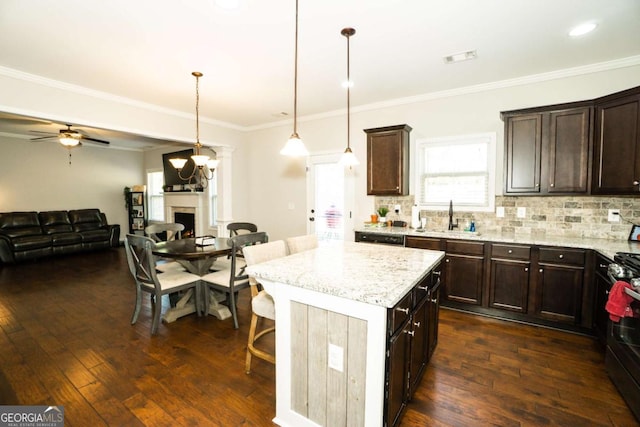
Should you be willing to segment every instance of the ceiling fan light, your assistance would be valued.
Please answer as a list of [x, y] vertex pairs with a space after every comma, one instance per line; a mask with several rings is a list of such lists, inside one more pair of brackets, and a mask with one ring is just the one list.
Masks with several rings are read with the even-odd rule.
[[169, 159], [170, 164], [171, 163], [174, 168], [179, 170], [182, 169], [187, 162], [187, 159], [181, 158], [173, 158]]
[[310, 155], [304, 144], [300, 138], [297, 133], [293, 133], [283, 148], [281, 150], [279, 154], [292, 157], [301, 157]]
[[68, 135], [64, 135], [59, 138], [59, 141], [63, 146], [68, 147], [74, 147], [78, 145], [80, 141], [76, 138], [74, 138]]

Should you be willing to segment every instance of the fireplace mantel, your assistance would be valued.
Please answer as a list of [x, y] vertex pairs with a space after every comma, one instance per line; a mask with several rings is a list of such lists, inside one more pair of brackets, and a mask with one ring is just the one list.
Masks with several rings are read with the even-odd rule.
[[168, 222], [174, 222], [174, 212], [185, 212], [185, 208], [191, 211], [192, 208], [195, 215], [195, 231], [197, 236], [203, 236], [211, 233], [209, 229], [209, 209], [207, 196], [207, 192], [164, 192], [165, 220]]

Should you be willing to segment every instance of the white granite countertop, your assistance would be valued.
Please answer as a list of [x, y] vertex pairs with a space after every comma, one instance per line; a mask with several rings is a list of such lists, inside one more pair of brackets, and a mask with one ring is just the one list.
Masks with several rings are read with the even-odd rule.
[[543, 246], [550, 246], [569, 247], [595, 250], [608, 258], [613, 259], [616, 252], [627, 252], [640, 253], [640, 243], [626, 241], [605, 239], [574, 238], [554, 236], [538, 236], [523, 234], [488, 233], [482, 232], [476, 233], [460, 231], [437, 231], [427, 230], [423, 232], [419, 232], [409, 227], [363, 227], [356, 230], [361, 232], [426, 237], [458, 239], [506, 243], [525, 244]]
[[285, 284], [365, 303], [391, 308], [419, 282], [444, 256], [444, 252], [383, 245], [374, 245], [366, 243], [344, 242], [322, 243], [318, 248], [247, 267], [247, 272], [257, 278]]

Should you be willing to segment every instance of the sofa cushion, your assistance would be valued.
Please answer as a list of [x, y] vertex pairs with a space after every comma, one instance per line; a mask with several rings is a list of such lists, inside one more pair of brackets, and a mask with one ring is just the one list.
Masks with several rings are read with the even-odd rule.
[[65, 233], [61, 232], [51, 233], [50, 235], [53, 246], [61, 246], [65, 245], [78, 244], [82, 243], [82, 237], [80, 233], [72, 232]]
[[82, 238], [82, 243], [93, 242], [104, 242], [109, 243], [110, 234], [108, 230], [104, 229], [99, 229], [93, 230], [80, 231], [79, 234]]
[[98, 230], [106, 224], [103, 222], [103, 218], [99, 210], [100, 209], [83, 209], [81, 210], [72, 210], [68, 212], [69, 217], [74, 231], [81, 232], [88, 230]]
[[73, 230], [67, 211], [47, 211], [45, 212], [39, 212], [38, 215], [40, 224], [45, 234], [66, 233], [72, 232]]
[[53, 244], [52, 243], [51, 236], [41, 234], [39, 235], [25, 236], [12, 238], [10, 242], [11, 247], [14, 252], [25, 251], [49, 247]]
[[0, 213], [0, 233], [11, 238], [17, 237], [34, 236], [40, 235], [43, 233], [39, 223], [37, 212], [9, 212], [7, 213]]

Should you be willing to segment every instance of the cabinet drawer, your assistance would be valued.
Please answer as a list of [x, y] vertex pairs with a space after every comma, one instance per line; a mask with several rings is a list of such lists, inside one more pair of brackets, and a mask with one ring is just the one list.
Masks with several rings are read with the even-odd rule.
[[546, 262], [566, 264], [571, 264], [584, 266], [585, 260], [585, 251], [579, 249], [557, 248], [540, 248], [539, 253], [539, 262]]
[[531, 248], [528, 246], [504, 245], [502, 244], [492, 244], [492, 250], [491, 254], [492, 258], [498, 258], [515, 259], [528, 260], [530, 257]]
[[423, 299], [427, 297], [432, 281], [432, 276], [433, 272], [431, 272], [421, 280], [413, 289], [413, 303], [412, 307], [414, 308], [418, 306]]
[[465, 254], [470, 255], [484, 255], [484, 243], [480, 242], [465, 241], [457, 240], [446, 240], [446, 252], [449, 253]]
[[393, 308], [388, 310], [389, 314], [390, 327], [389, 330], [389, 335], [393, 335], [404, 323], [409, 317], [412, 306], [412, 302], [413, 292], [408, 292], [402, 299], [401, 301], [396, 304]]
[[434, 250], [441, 250], [441, 239], [436, 238], [422, 237], [406, 236], [406, 247], [425, 249]]

